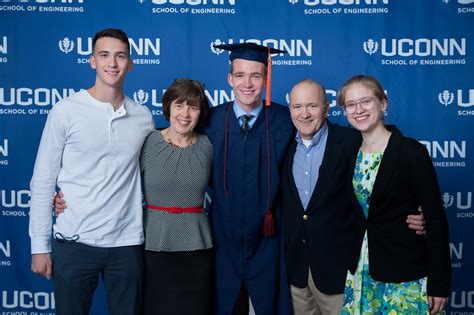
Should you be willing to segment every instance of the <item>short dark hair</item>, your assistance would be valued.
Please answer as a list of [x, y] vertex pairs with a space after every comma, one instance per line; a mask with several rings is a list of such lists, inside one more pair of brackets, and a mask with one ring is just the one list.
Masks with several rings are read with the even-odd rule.
[[205, 94], [203, 85], [198, 81], [187, 78], [180, 78], [173, 81], [164, 94], [162, 98], [163, 114], [164, 118], [169, 121], [170, 117], [170, 106], [173, 101], [180, 103], [186, 102], [189, 105], [194, 106], [198, 106], [200, 110], [200, 114], [197, 126], [202, 128], [205, 124], [209, 114], [209, 105], [208, 100]]
[[127, 45], [128, 53], [130, 50], [130, 44], [128, 38], [128, 37], [125, 32], [119, 29], [109, 28], [107, 28], [96, 33], [93, 39], [92, 45], [92, 49], [94, 52], [96, 42], [101, 38], [108, 37], [115, 38], [119, 40]]

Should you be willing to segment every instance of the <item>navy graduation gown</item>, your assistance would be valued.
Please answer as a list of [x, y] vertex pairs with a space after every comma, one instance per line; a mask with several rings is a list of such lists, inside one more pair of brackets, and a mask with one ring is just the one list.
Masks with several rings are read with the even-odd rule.
[[[280, 172], [288, 144], [293, 135], [293, 128], [287, 107], [274, 103], [262, 110], [252, 128], [247, 134], [242, 133], [231, 103], [226, 103], [212, 109], [208, 126], [206, 132], [214, 147], [213, 160], [212, 185], [213, 195], [209, 214], [215, 237], [217, 283], [217, 314], [231, 314], [242, 280], [249, 292], [256, 314], [289, 314], [291, 310], [290, 296], [285, 272], [281, 223], [281, 213], [279, 191]], [[263, 236], [263, 224], [267, 206], [268, 159], [266, 133], [265, 109], [268, 113], [269, 122], [270, 164], [270, 204], [274, 219], [275, 235], [268, 237]], [[226, 116], [228, 112], [226, 181], [228, 196], [224, 189], [224, 160], [226, 132]]]

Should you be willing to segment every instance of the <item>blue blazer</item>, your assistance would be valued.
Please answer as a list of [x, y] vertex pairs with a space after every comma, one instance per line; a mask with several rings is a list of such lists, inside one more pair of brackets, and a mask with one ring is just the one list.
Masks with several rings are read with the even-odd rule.
[[307, 286], [309, 267], [311, 270], [315, 286], [322, 292], [326, 294], [340, 294], [344, 292], [345, 281], [353, 252], [354, 236], [357, 230], [361, 230], [363, 226], [357, 220], [351, 200], [347, 194], [347, 183], [352, 171], [352, 156], [357, 152], [361, 139], [358, 131], [328, 123], [328, 137], [322, 163], [319, 172], [319, 177], [309, 203], [305, 212], [300, 200], [292, 170], [294, 153], [296, 148], [296, 141], [291, 142], [284, 165], [282, 183], [282, 207], [285, 232], [287, 274], [290, 283], [296, 287], [303, 288]]

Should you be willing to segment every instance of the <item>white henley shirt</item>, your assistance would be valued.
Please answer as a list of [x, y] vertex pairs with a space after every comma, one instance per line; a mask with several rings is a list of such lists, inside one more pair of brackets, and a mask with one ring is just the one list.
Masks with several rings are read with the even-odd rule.
[[30, 222], [31, 254], [51, 252], [52, 203], [55, 192], [56, 185], [63, 191], [68, 208], [57, 219], [53, 228], [55, 237], [72, 238], [78, 242], [97, 247], [117, 247], [143, 244], [144, 239], [142, 217], [141, 183], [139, 165], [139, 156], [142, 144], [147, 136], [154, 128], [153, 118], [148, 108], [138, 104], [126, 97], [121, 107], [116, 112], [110, 103], [104, 103], [94, 99], [85, 89], [57, 103], [50, 112], [43, 132], [30, 185], [31, 193]]

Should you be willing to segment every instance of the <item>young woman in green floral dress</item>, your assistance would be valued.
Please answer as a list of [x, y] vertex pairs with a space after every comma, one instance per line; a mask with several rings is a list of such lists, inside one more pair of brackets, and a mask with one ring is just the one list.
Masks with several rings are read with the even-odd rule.
[[[387, 98], [380, 83], [372, 77], [360, 75], [348, 80], [341, 89], [338, 100], [344, 110], [350, 124], [362, 133], [363, 140], [355, 161], [354, 171], [351, 183], [353, 190], [354, 206], [365, 227], [356, 237], [356, 248], [360, 248], [359, 255], [353, 259], [358, 260], [355, 274], [348, 273], [345, 292], [343, 314], [428, 314], [442, 311], [449, 295], [451, 274], [449, 251], [449, 237], [448, 226], [434, 169], [426, 149], [418, 141], [403, 136], [396, 126], [384, 126], [384, 114], [387, 108]], [[417, 212], [418, 205], [422, 206], [426, 222], [426, 236], [417, 235], [409, 230], [405, 221], [406, 216]]]

